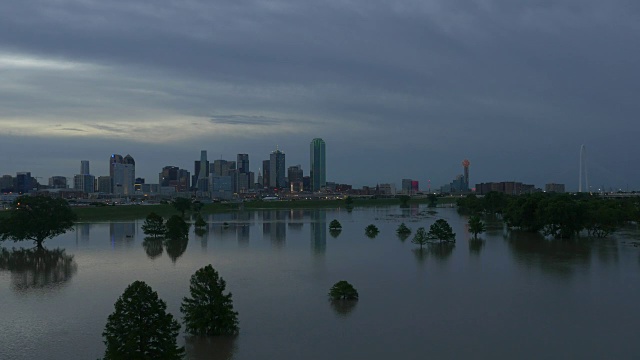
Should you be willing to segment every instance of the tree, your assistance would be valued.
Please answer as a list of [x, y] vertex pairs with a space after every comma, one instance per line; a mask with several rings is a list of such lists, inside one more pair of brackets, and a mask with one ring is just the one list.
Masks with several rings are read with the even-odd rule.
[[405, 241], [409, 236], [411, 233], [412, 232], [410, 228], [409, 228], [403, 223], [401, 223], [398, 228], [397, 227], [396, 233], [398, 237], [401, 241]]
[[172, 206], [178, 211], [181, 213], [182, 218], [184, 218], [185, 214], [185, 212], [191, 209], [192, 204], [192, 200], [189, 198], [184, 198], [178, 197], [172, 202]]
[[329, 227], [330, 230], [342, 230], [342, 226], [340, 222], [336, 219], [335, 219], [330, 222]]
[[237, 334], [239, 330], [238, 325], [237, 312], [233, 311], [232, 298], [232, 293], [224, 294], [226, 283], [218, 273], [210, 264], [194, 272], [191, 278], [190, 283], [190, 290], [191, 298], [184, 297], [180, 309], [184, 316], [184, 321], [186, 332], [196, 335], [233, 335]]
[[400, 201], [401, 207], [407, 207], [408, 205], [409, 200], [410, 202], [411, 197], [407, 195], [401, 195], [397, 197]]
[[199, 215], [204, 205], [201, 201], [197, 201], [196, 199], [191, 205], [191, 210], [196, 213]]
[[427, 198], [428, 200], [428, 207], [436, 207], [438, 202], [438, 199], [436, 195], [434, 194], [428, 194]]
[[426, 245], [429, 241], [430, 240], [424, 227], [419, 227], [421, 228], [418, 228], [411, 242], [415, 244], [420, 245], [421, 250], [425, 244]]
[[167, 229], [164, 223], [164, 219], [159, 215], [152, 211], [146, 218], [142, 226], [142, 229], [145, 235], [148, 235], [156, 239], [162, 236], [166, 233]]
[[333, 285], [329, 292], [329, 297], [333, 300], [358, 300], [359, 296], [357, 290], [348, 282], [343, 280], [338, 282]]
[[201, 215], [202, 214], [198, 214], [196, 218], [196, 220], [194, 224], [196, 228], [202, 228], [206, 226], [207, 224], [207, 223]]
[[189, 224], [184, 221], [182, 217], [174, 215], [166, 222], [166, 231], [165, 236], [170, 239], [183, 239], [188, 237]]
[[486, 228], [485, 225], [481, 220], [479, 216], [475, 215], [469, 218], [468, 223], [469, 228], [469, 232], [473, 234], [474, 239], [477, 239], [477, 235], [481, 233], [485, 232]]
[[0, 220], [0, 240], [4, 240], [11, 239], [15, 242], [20, 241], [31, 240], [35, 242], [39, 248], [42, 248], [43, 241], [65, 233], [72, 228], [77, 217], [65, 199], [57, 199], [46, 196], [21, 196], [14, 201], [7, 217]]
[[372, 238], [376, 237], [379, 232], [379, 229], [373, 224], [369, 224], [365, 229], [365, 235], [371, 238]]
[[396, 231], [396, 232], [398, 235], [405, 234], [411, 234], [411, 229], [407, 227], [404, 223], [401, 223], [398, 227]]
[[450, 226], [446, 220], [442, 219], [438, 219], [435, 223], [431, 225], [427, 236], [429, 240], [437, 240], [442, 243], [443, 242], [455, 242], [455, 234]]
[[352, 205], [354, 201], [352, 197], [351, 196], [347, 196], [344, 200], [347, 207], [352, 206]]
[[136, 281], [129, 285], [115, 303], [115, 310], [108, 318], [103, 335], [106, 348], [104, 360], [119, 359], [181, 359], [184, 354], [184, 349], [177, 346], [176, 339], [179, 333], [180, 326], [170, 313], [166, 313], [166, 303], [160, 299], [155, 291], [143, 281]]

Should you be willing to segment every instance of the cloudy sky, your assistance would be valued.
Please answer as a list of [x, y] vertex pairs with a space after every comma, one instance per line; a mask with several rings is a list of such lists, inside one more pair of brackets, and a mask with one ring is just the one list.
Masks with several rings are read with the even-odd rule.
[[248, 153], [254, 172], [277, 146], [287, 154], [287, 166], [301, 164], [306, 174], [309, 168], [309, 142], [316, 136], [327, 142], [328, 180], [359, 186], [415, 178], [424, 189], [429, 179], [434, 188], [450, 181], [462, 171], [461, 162], [467, 157], [471, 162], [471, 182], [520, 181], [541, 186], [548, 182], [566, 183], [569, 189], [577, 189], [580, 145], [587, 147], [589, 182], [595, 187], [640, 189], [638, 139], [640, 132], [640, 3], [636, 0], [403, 0], [391, 1], [367, 0], [154, 0], [25, 0], [0, 2], [0, 175], [29, 170], [44, 181], [52, 175], [72, 176], [79, 171], [80, 160], [90, 160], [93, 175], [107, 175], [110, 153], [130, 154], [135, 158], [137, 175], [154, 184], [163, 165], [174, 165], [191, 170], [201, 150], [207, 150], [210, 158], [235, 159], [236, 153]]

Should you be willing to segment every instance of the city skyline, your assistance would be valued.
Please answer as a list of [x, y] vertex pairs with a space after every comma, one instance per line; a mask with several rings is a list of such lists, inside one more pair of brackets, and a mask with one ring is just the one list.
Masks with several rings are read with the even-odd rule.
[[640, 106], [637, 102], [640, 53], [638, 23], [640, 5], [623, 0], [600, 2], [594, 0], [523, 3], [494, 0], [483, 2], [441, 0], [393, 3], [358, 0], [317, 3], [288, 0], [274, 2], [193, 2], [188, 6], [162, 0], [151, 3], [128, 2], [66, 1], [51, 3], [30, 0], [0, 4], [0, 70], [4, 76], [0, 88], [0, 153], [4, 154], [0, 174], [28, 171], [43, 177], [77, 174], [79, 160], [90, 160], [94, 176], [106, 174], [102, 160], [114, 151], [135, 157], [137, 175], [151, 180], [167, 164], [190, 169], [199, 150], [206, 149], [210, 159], [233, 159], [237, 153], [250, 154], [255, 174], [258, 162], [266, 159], [276, 143], [287, 155], [287, 164], [300, 164], [308, 172], [308, 139], [323, 138], [328, 144], [329, 180], [361, 186], [410, 178], [439, 187], [460, 173], [460, 160], [467, 158], [473, 163], [470, 184], [508, 180], [537, 184], [565, 183], [568, 190], [577, 190], [579, 149], [582, 143], [589, 149], [588, 169], [591, 188], [639, 188], [640, 168], [631, 165], [637, 160], [635, 122]]

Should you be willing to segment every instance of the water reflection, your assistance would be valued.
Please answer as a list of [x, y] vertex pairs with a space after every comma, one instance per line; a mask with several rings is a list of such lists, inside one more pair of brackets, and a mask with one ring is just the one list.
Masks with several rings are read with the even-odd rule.
[[485, 241], [480, 238], [475, 239], [470, 237], [469, 242], [469, 250], [471, 254], [473, 254], [478, 255], [481, 251], [485, 244]]
[[396, 233], [397, 236], [400, 241], [404, 242], [411, 234], [409, 233]]
[[341, 234], [342, 230], [340, 229], [333, 229], [329, 230], [330, 235], [334, 238], [336, 238]]
[[346, 317], [350, 315], [355, 309], [358, 302], [357, 300], [350, 300], [340, 299], [338, 300], [330, 300], [331, 306], [337, 315], [341, 317]]
[[423, 265], [428, 257], [429, 253], [429, 250], [421, 247], [422, 248], [418, 248], [412, 249], [412, 251], [417, 260], [420, 265]]
[[263, 238], [269, 238], [273, 247], [278, 248], [284, 248], [286, 241], [286, 219], [288, 211], [286, 210], [265, 210], [261, 212], [263, 224]]
[[319, 255], [317, 254], [323, 255], [326, 251], [327, 228], [326, 211], [322, 210], [312, 210], [310, 214], [310, 229], [312, 244], [312, 249], [314, 254]]
[[187, 248], [188, 242], [188, 238], [184, 238], [182, 239], [168, 239], [164, 240], [164, 244], [167, 253], [171, 259], [174, 264], [179, 257], [183, 255]]
[[582, 240], [549, 240], [538, 234], [512, 230], [505, 237], [508, 243], [509, 247], [518, 263], [530, 268], [540, 268], [542, 271], [556, 275], [570, 275], [575, 269], [588, 269], [591, 258], [591, 250], [587, 240]]
[[449, 258], [453, 252], [456, 244], [446, 242], [445, 243], [441, 243], [429, 244], [427, 247], [430, 255], [439, 260], [445, 260]]
[[229, 360], [233, 359], [234, 355], [237, 350], [236, 337], [230, 336], [217, 336], [213, 337], [199, 336], [187, 336], [185, 339], [185, 348], [188, 360]]
[[112, 247], [120, 246], [124, 245], [128, 247], [133, 245], [135, 237], [137, 226], [136, 222], [118, 223], [113, 223], [113, 222], [109, 224], [110, 230], [110, 239]]
[[72, 255], [67, 255], [64, 249], [58, 249], [50, 250], [42, 248], [26, 249], [15, 249], [9, 250], [2, 248], [0, 254], [0, 270], [10, 272], [12, 285], [18, 291], [26, 291], [31, 289], [48, 288], [55, 288], [60, 286], [70, 280], [77, 271], [77, 265]]
[[76, 243], [81, 242], [85, 243], [89, 242], [90, 238], [90, 232], [91, 224], [87, 223], [79, 223], [75, 225]]
[[148, 257], [152, 260], [162, 255], [163, 251], [163, 239], [150, 237], [146, 237], [143, 241], [142, 245]]

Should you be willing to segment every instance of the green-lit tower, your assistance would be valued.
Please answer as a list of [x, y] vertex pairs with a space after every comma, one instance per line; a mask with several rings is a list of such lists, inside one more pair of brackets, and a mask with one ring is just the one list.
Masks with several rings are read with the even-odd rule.
[[315, 192], [326, 186], [326, 146], [324, 140], [320, 138], [314, 138], [310, 144], [310, 183], [311, 191]]

